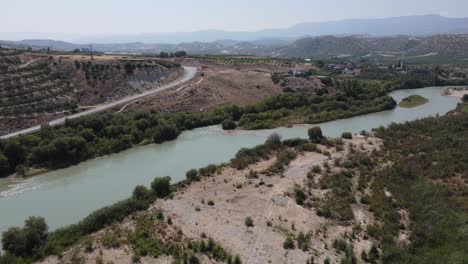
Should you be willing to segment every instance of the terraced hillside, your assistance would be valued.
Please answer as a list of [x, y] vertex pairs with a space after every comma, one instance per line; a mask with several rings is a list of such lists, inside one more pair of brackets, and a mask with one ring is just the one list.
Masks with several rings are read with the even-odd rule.
[[95, 105], [115, 100], [150, 89], [177, 78], [182, 74], [183, 70], [178, 64], [152, 60], [104, 56], [96, 57], [92, 60], [86, 56], [65, 56], [41, 54], [23, 52], [7, 49], [0, 49], [0, 135], [23, 128], [44, 123], [52, 119], [89, 108]]
[[47, 59], [41, 59], [33, 60], [22, 63], [22, 58], [16, 54], [12, 54], [12, 52], [5, 52], [0, 57], [1, 62], [0, 89], [0, 115], [3, 117], [13, 117], [40, 114], [46, 112], [56, 112], [70, 109], [74, 107], [73, 93], [74, 85], [58, 72], [52, 70]]

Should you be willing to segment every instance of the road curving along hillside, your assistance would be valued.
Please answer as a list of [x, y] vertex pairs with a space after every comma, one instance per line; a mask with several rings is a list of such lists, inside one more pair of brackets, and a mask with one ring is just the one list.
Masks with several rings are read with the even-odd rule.
[[[142, 92], [142, 93], [130, 96], [111, 102], [103, 104], [91, 109], [78, 113], [59, 118], [48, 122], [49, 125], [54, 126], [59, 125], [64, 123], [66, 119], [73, 119], [84, 116], [104, 111], [120, 105], [124, 104], [141, 99], [148, 96], [153, 95], [160, 92], [174, 87], [184, 83], [192, 79], [196, 75], [197, 71], [197, 67], [189, 67], [183, 66], [184, 70], [184, 75], [180, 78], [172, 82], [162, 86]], [[40, 130], [41, 125], [37, 125], [32, 127], [20, 130], [15, 132], [0, 136], [0, 139], [7, 139], [15, 137], [24, 134], [32, 133]]]

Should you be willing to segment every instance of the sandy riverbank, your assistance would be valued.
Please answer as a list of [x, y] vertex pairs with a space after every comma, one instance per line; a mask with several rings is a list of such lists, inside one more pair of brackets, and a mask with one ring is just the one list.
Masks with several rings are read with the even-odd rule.
[[468, 87], [465, 87], [461, 88], [451, 88], [447, 90], [446, 95], [449, 96], [454, 97], [461, 98], [465, 95], [468, 95]]

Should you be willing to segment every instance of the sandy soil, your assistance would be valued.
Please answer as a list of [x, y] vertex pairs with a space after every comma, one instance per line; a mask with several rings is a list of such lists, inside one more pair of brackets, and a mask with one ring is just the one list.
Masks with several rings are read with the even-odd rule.
[[468, 95], [468, 88], [463, 88], [465, 89], [459, 89], [461, 90], [455, 89], [450, 89], [448, 90], [448, 94], [446, 95], [454, 97], [461, 98], [465, 95]]
[[[275, 162], [275, 158], [260, 162], [241, 171], [227, 166], [216, 176], [203, 179], [175, 193], [172, 199], [158, 200], [148, 211], [162, 210], [165, 216], [170, 217], [173, 223], [170, 228], [180, 228], [185, 239], [200, 239], [203, 233], [220, 243], [234, 255], [238, 254], [245, 263], [305, 263], [313, 255], [316, 263], [322, 263], [327, 257], [337, 264], [342, 256], [332, 246], [334, 240], [348, 237], [353, 231], [353, 227], [360, 226], [362, 230], [369, 224], [374, 223], [374, 218], [367, 205], [358, 203], [352, 206], [355, 219], [349, 223], [340, 222], [318, 216], [314, 208], [309, 208], [298, 205], [292, 195], [295, 185], [304, 186], [307, 181], [307, 174], [313, 166], [327, 163], [332, 167], [332, 171], [338, 171], [339, 167], [333, 167], [334, 159], [346, 159], [350, 143], [362, 151], [368, 152], [381, 147], [381, 140], [373, 138], [356, 138], [352, 140], [345, 140], [345, 149], [341, 151], [321, 146], [322, 151], [330, 151], [331, 157], [314, 152], [308, 152], [301, 154], [289, 164], [283, 173], [271, 176], [262, 174], [256, 179], [246, 178], [250, 170], [260, 172], [268, 168]], [[311, 236], [311, 247], [307, 252], [300, 249], [288, 250], [283, 248], [283, 243], [288, 234], [298, 235], [300, 231]], [[109, 250], [102, 247], [102, 256], [116, 264], [121, 263], [128, 263], [132, 254], [126, 245], [118, 249]], [[359, 230], [353, 243], [355, 254], [359, 258], [362, 250], [369, 251], [372, 242], [364, 232]], [[326, 194], [327, 190], [311, 189], [309, 194], [320, 199]], [[144, 259], [141, 263], [169, 263], [164, 260]], [[57, 258], [52, 257], [41, 263], [61, 263]], [[132, 221], [128, 220], [121, 224], [122, 228], [132, 228]], [[254, 227], [247, 227], [244, 220], [251, 216]], [[96, 259], [96, 255], [81, 253], [87, 260]], [[204, 259], [201, 263], [210, 263], [208, 259]], [[208, 205], [208, 201], [213, 201], [214, 205]]]

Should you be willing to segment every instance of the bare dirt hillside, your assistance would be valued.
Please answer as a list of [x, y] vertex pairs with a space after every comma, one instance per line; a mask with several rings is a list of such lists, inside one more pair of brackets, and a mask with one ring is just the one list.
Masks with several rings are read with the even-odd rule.
[[[361, 263], [361, 253], [370, 251], [374, 242], [367, 234], [366, 227], [375, 223], [373, 214], [360, 197], [370, 190], [357, 188], [360, 175], [344, 176], [343, 182], [350, 182], [349, 193], [355, 202], [349, 204], [350, 216], [347, 220], [334, 214], [344, 210], [331, 206], [331, 213], [323, 215], [320, 211], [334, 201], [338, 196], [327, 184], [331, 175], [346, 171], [344, 164], [360, 153], [369, 153], [380, 148], [382, 143], [380, 139], [357, 136], [332, 147], [321, 146], [310, 152], [297, 152], [297, 156], [282, 170], [271, 173], [278, 159], [274, 156], [243, 169], [237, 169], [227, 166], [218, 171], [216, 175], [204, 178], [175, 193], [171, 198], [156, 201], [148, 211], [135, 214], [122, 223], [92, 235], [92, 241], [69, 250], [61, 259], [50, 257], [43, 261], [44, 264], [65, 263], [71, 259], [81, 259], [88, 263], [92, 263], [99, 259], [107, 263], [131, 263], [135, 248], [139, 247], [132, 239], [131, 233], [142, 228], [142, 219], [146, 219], [146, 226], [152, 226], [150, 237], [159, 241], [170, 242], [179, 245], [185, 241], [198, 241], [209, 238], [218, 243], [233, 255], [238, 255], [243, 263], [323, 263], [327, 259], [332, 263], [339, 263], [341, 259], [354, 257]], [[171, 263], [172, 257], [163, 257], [159, 254], [159, 258], [141, 257], [141, 263]], [[200, 263], [213, 263], [216, 261], [200, 254]], [[305, 199], [299, 203], [298, 190], [304, 192]], [[109, 236], [119, 243], [109, 243]]]
[[199, 76], [189, 84], [183, 86], [173, 90], [150, 97], [139, 103], [128, 106], [125, 111], [151, 110], [162, 111], [205, 111], [221, 105], [230, 104], [245, 105], [250, 104], [262, 99], [282, 92], [282, 87], [271, 80], [271, 74], [278, 71], [287, 71], [291, 69], [285, 66], [267, 63], [237, 64], [228, 64], [210, 60], [190, 59], [180, 60], [183, 65], [199, 67], [200, 71]]

